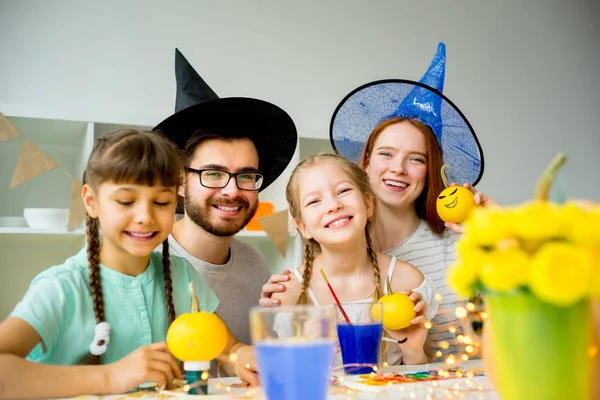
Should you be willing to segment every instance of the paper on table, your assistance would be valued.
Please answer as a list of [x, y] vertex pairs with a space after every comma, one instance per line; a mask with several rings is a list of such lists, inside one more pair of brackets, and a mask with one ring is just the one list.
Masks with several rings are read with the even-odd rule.
[[75, 178], [72, 178], [70, 201], [69, 221], [68, 223], [67, 230], [72, 230], [82, 222], [86, 216], [86, 212], [83, 201], [81, 197], [82, 182]]
[[10, 184], [10, 188], [17, 186], [29, 180], [45, 173], [58, 167], [58, 163], [30, 141], [23, 137], [23, 142], [17, 164]]
[[21, 131], [13, 125], [11, 121], [6, 118], [1, 112], [0, 114], [0, 142], [4, 141], [17, 136], [21, 135]]
[[267, 235], [275, 245], [284, 258], [286, 254], [288, 234], [288, 210], [286, 209], [258, 219], [258, 221], [265, 231]]

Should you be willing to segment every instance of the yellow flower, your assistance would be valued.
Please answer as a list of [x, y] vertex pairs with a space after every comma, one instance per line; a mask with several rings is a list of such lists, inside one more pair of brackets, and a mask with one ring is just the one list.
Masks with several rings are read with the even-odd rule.
[[584, 209], [579, 205], [570, 201], [562, 208], [561, 212], [565, 227], [565, 231], [567, 239], [575, 244], [588, 248], [600, 248], [600, 206], [588, 209]]
[[482, 249], [473, 235], [463, 234], [458, 238], [456, 245], [456, 251], [459, 258], [468, 257], [470, 254], [482, 252]]
[[597, 250], [592, 252], [593, 262], [591, 276], [591, 296], [594, 297], [600, 298], [600, 251]]
[[490, 253], [482, 267], [481, 274], [481, 281], [486, 287], [495, 291], [502, 292], [510, 291], [527, 282], [529, 269], [529, 256], [519, 248], [510, 246], [506, 249], [496, 250]]
[[512, 228], [512, 224], [507, 215], [506, 211], [501, 208], [492, 207], [486, 208], [480, 207], [476, 207], [465, 222], [465, 236], [468, 236], [468, 240], [481, 246], [493, 246], [497, 243], [507, 238], [511, 237]]
[[564, 237], [565, 235], [563, 221], [561, 217], [560, 208], [555, 204], [544, 201], [534, 201], [512, 209], [509, 211], [511, 223], [514, 224], [513, 229], [517, 237], [525, 241], [535, 242]]
[[448, 280], [449, 284], [459, 296], [466, 298], [470, 298], [474, 296], [474, 292], [472, 287], [478, 276], [477, 268], [476, 265], [470, 262], [465, 262], [461, 260], [456, 260], [450, 267], [448, 271]]
[[574, 304], [587, 295], [590, 289], [590, 282], [592, 275], [593, 258], [590, 252], [576, 247], [568, 243], [562, 242], [551, 242], [542, 246], [532, 259], [530, 277], [530, 287], [533, 293], [541, 300], [560, 306], [568, 306]]

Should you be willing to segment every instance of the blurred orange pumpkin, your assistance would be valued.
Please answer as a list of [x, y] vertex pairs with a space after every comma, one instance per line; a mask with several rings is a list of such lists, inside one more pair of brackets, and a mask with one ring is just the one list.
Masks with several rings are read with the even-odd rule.
[[259, 202], [256, 213], [249, 223], [246, 225], [245, 229], [248, 231], [265, 231], [258, 221], [258, 219], [272, 214], [276, 211], [273, 204], [269, 202]]

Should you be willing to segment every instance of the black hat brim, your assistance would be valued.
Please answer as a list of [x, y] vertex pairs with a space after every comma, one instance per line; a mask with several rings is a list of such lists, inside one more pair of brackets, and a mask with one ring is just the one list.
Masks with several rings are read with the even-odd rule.
[[259, 169], [264, 178], [261, 191], [265, 189], [278, 178], [292, 160], [297, 144], [297, 131], [294, 123], [290, 116], [282, 109], [271, 103], [257, 99], [237, 97], [215, 99], [197, 104], [184, 109], [172, 115], [154, 127], [152, 131], [160, 131], [177, 145], [180, 149], [184, 149], [187, 142], [198, 130], [204, 130], [226, 138], [248, 138], [252, 140], [257, 150], [259, 159]]

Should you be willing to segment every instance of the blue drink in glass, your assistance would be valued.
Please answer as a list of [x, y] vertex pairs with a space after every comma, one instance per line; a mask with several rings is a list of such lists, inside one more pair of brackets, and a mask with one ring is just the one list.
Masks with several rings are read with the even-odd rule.
[[254, 307], [250, 314], [250, 324], [253, 343], [255, 347], [260, 381], [268, 400], [325, 400], [329, 391], [330, 375], [334, 360], [336, 329], [336, 316], [334, 306], [302, 306], [298, 305], [269, 308]]
[[315, 399], [326, 399], [329, 387], [329, 375], [332, 366], [334, 354], [334, 345], [332, 340], [322, 340], [291, 343], [265, 342], [256, 345], [257, 359], [261, 383], [268, 399], [296, 400]]
[[[382, 321], [382, 303], [376, 302], [351, 302], [340, 304], [344, 311], [343, 314], [338, 308], [337, 317], [337, 331], [345, 374], [367, 374], [373, 372], [373, 368], [368, 366], [360, 367], [354, 364], [370, 364], [377, 367], [379, 361], [380, 347], [383, 330]], [[378, 309], [379, 313], [372, 312]]]
[[[383, 328], [381, 323], [363, 324], [357, 324], [349, 325], [345, 323], [338, 323], [337, 328], [342, 357], [344, 365], [349, 364], [367, 364], [378, 365], [381, 340]], [[368, 374], [374, 370], [370, 367], [346, 366], [344, 369], [347, 374]]]

